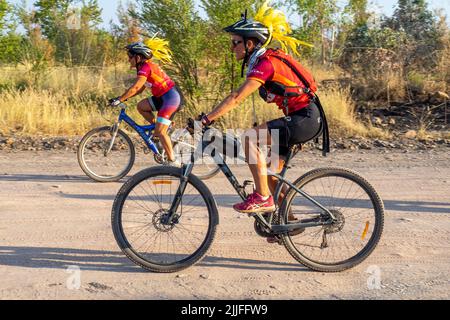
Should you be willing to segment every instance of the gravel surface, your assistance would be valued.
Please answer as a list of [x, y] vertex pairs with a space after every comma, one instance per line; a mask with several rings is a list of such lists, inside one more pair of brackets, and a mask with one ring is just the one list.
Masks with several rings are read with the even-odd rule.
[[[387, 149], [344, 151], [333, 152], [328, 158], [319, 157], [319, 153], [305, 152], [299, 154], [289, 175], [294, 179], [310, 169], [325, 166], [342, 166], [356, 170], [369, 180], [383, 198], [385, 205], [385, 227], [382, 239], [375, 251], [365, 262], [351, 270], [335, 274], [312, 272], [296, 262], [281, 245], [269, 244], [253, 232], [253, 219], [234, 212], [230, 206], [239, 200], [222, 174], [206, 182], [216, 196], [219, 207], [220, 223], [217, 236], [212, 248], [200, 263], [177, 274], [159, 274], [149, 273], [131, 263], [119, 250], [112, 233], [110, 219], [112, 202], [123, 182], [104, 184], [91, 182], [80, 170], [74, 151], [0, 151], [0, 275], [0, 299], [341, 299], [450, 299], [450, 148], [436, 150], [394, 152]], [[131, 173], [154, 164], [146, 154], [138, 153], [136, 164]], [[235, 167], [234, 171], [241, 181], [251, 176], [246, 167]], [[80, 282], [76, 282], [79, 269]]]

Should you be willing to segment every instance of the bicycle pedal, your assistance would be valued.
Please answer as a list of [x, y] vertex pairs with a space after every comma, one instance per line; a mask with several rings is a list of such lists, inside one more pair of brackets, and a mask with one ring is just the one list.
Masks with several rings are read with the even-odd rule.
[[267, 236], [266, 241], [271, 244], [275, 244], [282, 245], [283, 244], [281, 238], [277, 236], [272, 236], [274, 237], [268, 237]]

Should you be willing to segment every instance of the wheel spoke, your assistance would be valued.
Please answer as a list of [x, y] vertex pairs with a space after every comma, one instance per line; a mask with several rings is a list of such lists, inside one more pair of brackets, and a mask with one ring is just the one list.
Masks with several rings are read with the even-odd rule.
[[114, 144], [110, 152], [105, 156], [105, 150], [108, 150], [111, 142], [111, 136], [109, 128], [102, 128], [91, 132], [83, 139], [80, 145], [79, 156], [80, 165], [87, 175], [95, 180], [102, 181], [114, 181], [119, 179], [130, 170], [134, 158], [133, 147], [132, 142], [119, 131], [115, 139]]
[[[123, 200], [124, 204], [120, 213], [122, 226], [121, 235], [126, 241], [129, 247], [128, 256], [138, 258], [152, 265], [151, 269], [180, 264], [184, 261], [195, 258], [200, 248], [205, 245], [210, 246], [210, 241], [206, 242], [211, 233], [209, 208], [206, 201], [205, 195], [201, 193], [195, 185], [189, 182], [176, 213], [176, 219], [169, 225], [165, 219], [169, 212], [174, 196], [178, 189], [180, 178], [172, 175], [155, 175], [140, 179], [136, 179], [136, 183], [123, 185], [129, 195]], [[168, 181], [176, 181], [176, 188]]]
[[[379, 198], [372, 195], [373, 189], [365, 186], [365, 181], [349, 171], [341, 170], [335, 173], [332, 169], [324, 169], [320, 174], [315, 171], [312, 178], [306, 177], [306, 182], [299, 182], [305, 192], [333, 213], [337, 220], [331, 224], [321, 227], [317, 230], [310, 230], [306, 229], [303, 233], [293, 236], [286, 235], [284, 239], [289, 252], [299, 261], [309, 266], [314, 263], [316, 269], [318, 265], [330, 268], [335, 268], [349, 261], [354, 264], [360, 263], [365, 257], [361, 258], [361, 252], [370, 252], [376, 244], [381, 234], [381, 230], [375, 238], [371, 236], [375, 231], [375, 225], [382, 223], [382, 205], [378, 205], [376, 210], [373, 200]], [[300, 221], [309, 218], [311, 212], [317, 212], [317, 206], [304, 199], [302, 195], [293, 190], [290, 194], [287, 209], [283, 214], [287, 222], [287, 212], [295, 212], [296, 216]]]

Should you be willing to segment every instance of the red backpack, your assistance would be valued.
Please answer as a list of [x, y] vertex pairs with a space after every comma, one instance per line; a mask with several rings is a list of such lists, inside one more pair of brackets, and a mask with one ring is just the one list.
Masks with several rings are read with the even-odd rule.
[[271, 63], [274, 64], [276, 70], [276, 61], [283, 63], [291, 69], [302, 83], [304, 87], [302, 88], [298, 86], [291, 86], [278, 82], [266, 82], [265, 87], [271, 91], [272, 93], [286, 97], [293, 95], [307, 94], [314, 103], [318, 106], [322, 120], [322, 126], [321, 131], [317, 136], [322, 135], [322, 141], [323, 145], [322, 150], [324, 156], [330, 152], [330, 145], [328, 125], [324, 110], [322, 106], [319, 98], [315, 92], [317, 91], [317, 85], [311, 73], [298, 62], [289, 55], [278, 49], [269, 49], [262, 57], [270, 57], [276, 59], [271, 59]]
[[[282, 63], [288, 66], [296, 75], [302, 83], [304, 87], [314, 92], [318, 91], [317, 90], [317, 85], [314, 78], [310, 72], [299, 62], [284, 52], [278, 49], [268, 49], [262, 57], [271, 57], [269, 58], [274, 66], [277, 70], [277, 64]], [[274, 59], [270, 59], [271, 58], [276, 58]]]

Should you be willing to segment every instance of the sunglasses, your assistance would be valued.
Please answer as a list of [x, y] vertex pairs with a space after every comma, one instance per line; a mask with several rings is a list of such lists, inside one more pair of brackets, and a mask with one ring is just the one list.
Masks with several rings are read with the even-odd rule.
[[234, 48], [239, 44], [243, 42], [244, 41], [238, 40], [231, 40], [231, 41], [233, 48]]

